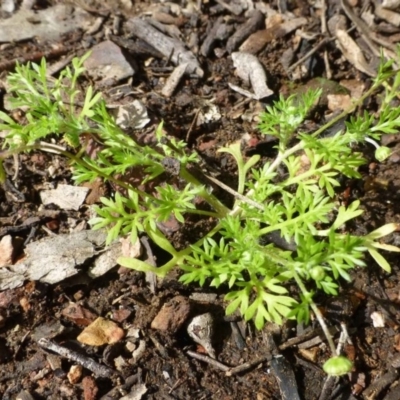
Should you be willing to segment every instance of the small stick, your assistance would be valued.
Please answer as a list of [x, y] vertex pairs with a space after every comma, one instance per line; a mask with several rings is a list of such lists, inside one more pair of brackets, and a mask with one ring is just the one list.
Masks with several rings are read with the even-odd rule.
[[51, 65], [47, 66], [46, 76], [49, 77], [53, 76], [54, 75], [69, 64], [75, 56], [74, 54], [71, 54], [60, 60]]
[[296, 68], [306, 60], [310, 57], [318, 50], [327, 43], [336, 39], [337, 38], [333, 37], [331, 38], [325, 38], [313, 48], [308, 52], [301, 58], [296, 62], [290, 66], [287, 70], [289, 72], [295, 69]]
[[168, 393], [168, 394], [172, 394], [172, 392], [176, 389], [188, 379], [189, 378], [183, 378], [185, 379], [179, 378], [175, 384], [171, 387], [169, 392]]
[[61, 356], [66, 358], [79, 364], [91, 371], [96, 375], [102, 377], [109, 378], [118, 373], [119, 372], [115, 371], [108, 367], [100, 364], [95, 361], [84, 355], [53, 342], [45, 338], [38, 339], [39, 346], [47, 350], [53, 351]]
[[263, 356], [256, 359], [255, 360], [244, 363], [227, 371], [225, 375], [230, 376], [238, 374], [265, 362], [270, 360], [272, 356], [270, 353], [269, 355]]
[[[324, 36], [325, 35], [327, 34], [327, 28], [326, 13], [327, 9], [326, 4], [326, 0], [322, 0], [321, 15], [321, 32]], [[327, 79], [331, 79], [332, 77], [332, 73], [330, 67], [327, 49], [325, 47], [324, 52], [324, 59], [326, 74]]]
[[262, 211], [264, 211], [264, 207], [260, 204], [245, 196], [239, 193], [228, 186], [224, 184], [224, 183], [213, 177], [208, 175], [205, 175], [205, 177], [226, 191], [231, 194], [236, 198]]
[[[140, 241], [145, 248], [147, 257], [147, 260], [144, 261], [148, 263], [148, 264], [156, 268], [156, 264], [155, 260], [156, 258], [153, 253], [150, 245], [149, 240], [146, 236], [144, 236], [140, 238]], [[148, 271], [145, 272], [145, 277], [146, 281], [149, 285], [151, 291], [154, 295], [156, 292], [157, 282], [157, 278], [154, 272]]]
[[218, 369], [223, 370], [221, 371], [227, 372], [231, 370], [231, 368], [206, 355], [202, 355], [193, 351], [187, 351], [187, 354], [194, 358], [207, 363], [213, 366]]
[[14, 170], [15, 170], [14, 174], [12, 178], [13, 181], [16, 181], [18, 177], [20, 164], [19, 157], [19, 155], [17, 154], [13, 154], [14, 166]]
[[159, 352], [163, 358], [168, 359], [169, 357], [167, 349], [152, 335], [148, 334], [148, 336], [151, 340], [156, 348]]
[[19, 345], [13, 356], [14, 361], [17, 358], [18, 354], [22, 347], [22, 346], [27, 338], [31, 332], [31, 330], [28, 330], [28, 331], [23, 337], [21, 340]]
[[36, 233], [37, 229], [37, 227], [38, 226], [34, 225], [31, 228], [31, 229], [28, 235], [23, 244], [24, 247], [31, 241]]
[[341, 6], [343, 10], [347, 16], [354, 24], [373, 54], [377, 57], [380, 57], [380, 50], [378, 46], [373, 42], [369, 33], [371, 31], [364, 22], [361, 18], [360, 18], [354, 13], [346, 0], [341, 0]]
[[186, 143], [189, 143], [189, 138], [194, 126], [198, 118], [200, 112], [200, 108], [199, 107], [195, 113], [194, 117], [186, 135]]
[[137, 373], [126, 378], [124, 384], [116, 386], [113, 388], [107, 393], [98, 400], [114, 400], [120, 395], [122, 391], [126, 391], [130, 389], [133, 385], [138, 383], [141, 379], [141, 369], [139, 368]]
[[[313, 339], [316, 337], [320, 337], [324, 334], [322, 328], [318, 328], [302, 334], [293, 338], [288, 339], [287, 341], [277, 347], [282, 351], [285, 350], [285, 349]], [[331, 335], [335, 335], [339, 330], [338, 330], [337, 326], [332, 326], [328, 328], [331, 334]]]
[[29, 62], [35, 62], [39, 61], [43, 58], [47, 58], [46, 59], [58, 57], [67, 54], [71, 49], [68, 47], [61, 47], [56, 49], [52, 49], [48, 51], [42, 52], [35, 52], [28, 54], [23, 57], [16, 58], [2, 62], [0, 64], [0, 71], [13, 69], [17, 63], [22, 64]]

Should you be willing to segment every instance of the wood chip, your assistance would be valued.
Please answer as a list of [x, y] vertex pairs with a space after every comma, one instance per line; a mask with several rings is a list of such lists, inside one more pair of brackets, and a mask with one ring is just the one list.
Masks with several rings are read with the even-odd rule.
[[168, 37], [145, 21], [139, 18], [131, 18], [127, 23], [127, 27], [131, 32], [132, 34], [141, 39], [155, 48], [165, 57], [171, 60], [176, 65], [184, 64], [187, 63], [187, 67], [186, 72], [189, 74], [194, 74], [199, 77], [203, 77], [204, 73], [198, 61], [191, 51], [186, 50], [186, 49], [181, 41]]
[[252, 13], [250, 18], [236, 30], [236, 31], [229, 39], [226, 47], [229, 53], [231, 53], [239, 47], [243, 42], [246, 39], [253, 33], [262, 27], [264, 23], [264, 16], [258, 9]]
[[252, 87], [254, 91], [254, 98], [258, 100], [269, 96], [273, 94], [273, 91], [268, 88], [266, 81], [266, 74], [262, 65], [256, 56], [248, 53], [240, 52], [233, 52], [232, 55], [232, 59], [235, 67], [237, 75], [247, 84], [251, 83]]
[[270, 42], [275, 39], [280, 38], [285, 36], [291, 32], [299, 28], [307, 23], [307, 19], [302, 17], [303, 18], [295, 18], [278, 25], [279, 26], [274, 25], [274, 26], [267, 29], [258, 31], [251, 35], [249, 37], [239, 48], [241, 52], [245, 52], [253, 54], [257, 54], [259, 52]]
[[46, 190], [40, 192], [40, 196], [43, 204], [45, 205], [54, 204], [64, 210], [79, 210], [80, 207], [85, 200], [86, 197], [89, 190], [88, 188], [75, 186], [71, 185], [65, 185], [59, 184], [56, 189]]
[[[76, 274], [80, 271], [80, 267], [90, 258], [92, 258], [96, 255], [99, 248], [104, 245], [107, 235], [105, 231], [82, 231], [64, 235], [60, 235], [35, 242], [29, 243], [26, 248], [27, 257], [17, 264], [8, 266], [0, 269], [0, 290], [11, 289], [22, 285], [25, 280], [39, 281], [52, 284], [60, 282], [67, 278]], [[90, 273], [94, 277], [98, 276], [116, 265], [116, 260], [120, 253], [120, 243], [116, 243], [94, 260]]]
[[382, 19], [399, 28], [400, 24], [400, 14], [396, 12], [390, 10], [383, 7], [376, 1], [374, 1], [375, 9], [375, 15], [381, 19]]
[[382, 7], [388, 9], [394, 10], [400, 7], [400, 0], [383, 0], [382, 3]]
[[172, 73], [169, 77], [166, 83], [161, 92], [162, 95], [168, 98], [171, 97], [182, 78], [186, 72], [188, 67], [188, 63], [183, 63], [176, 67]]

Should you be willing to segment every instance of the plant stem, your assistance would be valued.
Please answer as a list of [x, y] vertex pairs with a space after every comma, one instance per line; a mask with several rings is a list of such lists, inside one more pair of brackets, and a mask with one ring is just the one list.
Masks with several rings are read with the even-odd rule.
[[182, 167], [180, 172], [180, 176], [187, 182], [192, 184], [198, 187], [204, 187], [199, 195], [207, 202], [213, 207], [218, 214], [218, 218], [222, 218], [228, 214], [230, 210], [224, 205], [214, 196], [208, 192], [206, 188], [191, 174], [187, 170], [186, 168]]
[[[333, 357], [337, 356], [336, 350], [333, 339], [325, 322], [323, 315], [314, 302], [311, 297], [310, 306], [314, 313], [321, 327], [328, 342]], [[304, 296], [309, 297], [309, 293], [304, 285], [303, 281], [301, 279], [298, 275], [296, 271], [293, 271], [293, 275], [295, 280], [297, 284]]]
[[125, 182], [110, 176], [93, 166], [87, 163], [82, 159], [71, 153], [67, 151], [62, 149], [58, 146], [53, 145], [48, 143], [38, 143], [40, 144], [26, 145], [18, 148], [7, 150], [1, 153], [0, 154], [0, 158], [6, 158], [11, 155], [20, 153], [25, 151], [36, 150], [40, 150], [63, 155], [64, 156], [78, 164], [96, 173], [100, 177], [113, 182], [118, 185], [127, 190], [132, 190], [136, 192], [140, 195], [154, 200], [156, 201], [157, 199], [145, 192], [133, 187]]
[[185, 210], [186, 215], [187, 214], [191, 214], [202, 215], [216, 218], [220, 218], [220, 215], [217, 213], [210, 211], [193, 209], [189, 209]]

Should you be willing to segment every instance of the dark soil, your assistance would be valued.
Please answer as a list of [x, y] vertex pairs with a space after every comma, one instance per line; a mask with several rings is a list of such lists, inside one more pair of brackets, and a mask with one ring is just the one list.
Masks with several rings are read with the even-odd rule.
[[[323, 391], [326, 376], [321, 367], [330, 354], [322, 338], [304, 347], [290, 341], [298, 336], [316, 339], [320, 333], [316, 322], [309, 327], [288, 323], [281, 327], [269, 325], [261, 332], [239, 318], [226, 318], [224, 297], [228, 288], [186, 287], [177, 282], [178, 273], [157, 281], [153, 291], [142, 273], [117, 267], [101, 277], [91, 281], [84, 272], [54, 285], [26, 281], [22, 287], [0, 292], [0, 393], [3, 399], [219, 399], [227, 400], [258, 399], [400, 399], [398, 386], [400, 341], [400, 263], [396, 252], [387, 255], [393, 271], [385, 274], [372, 259], [367, 259], [367, 267], [354, 272], [352, 284], [344, 284], [340, 295], [332, 300], [323, 295], [317, 295], [318, 304], [324, 311], [329, 325], [339, 327], [341, 322], [346, 322], [352, 342], [345, 345], [344, 353], [354, 361], [354, 372], [334, 381]], [[101, 28], [92, 35], [78, 29], [56, 41], [27, 40], [3, 45], [0, 60], [3, 81], [16, 62], [39, 61], [43, 54], [51, 62], [60, 60], [64, 55], [82, 55], [90, 48], [106, 39], [117, 15], [121, 17], [122, 27], [113, 42], [126, 45], [123, 52], [136, 59], [140, 70], [133, 78], [119, 83], [129, 85], [135, 98], [140, 99], [147, 108], [152, 123], [135, 135], [146, 142], [161, 119], [168, 134], [187, 141], [189, 151], [198, 151], [207, 167], [213, 169], [225, 184], [235, 186], [235, 166], [230, 156], [215, 150], [242, 139], [244, 155], [261, 154], [263, 162], [274, 155], [273, 143], [262, 141], [257, 130], [257, 115], [281, 94], [287, 94], [315, 84], [315, 78], [326, 76], [323, 54], [326, 49], [333, 82], [355, 82], [370, 86], [371, 78], [359, 71], [343, 57], [335, 41], [329, 41], [304, 62], [302, 71], [294, 75], [282, 66], [282, 58], [292, 50], [294, 63], [322, 40], [320, 10], [311, 6], [305, 0], [267, 2], [273, 10], [289, 18], [304, 17], [308, 21], [302, 26], [303, 40], [292, 31], [285, 35], [274, 34], [256, 54], [267, 72], [268, 85], [275, 95], [259, 100], [249, 99], [229, 88], [228, 83], [243, 87], [243, 81], [236, 76], [230, 54], [226, 49], [227, 38], [216, 41], [207, 56], [196, 54], [204, 73], [203, 77], [185, 76], [169, 99], [159, 93], [175, 67], [164, 58], [154, 58], [147, 63], [152, 54], [144, 42], [130, 38], [124, 21], [162, 5], [147, 1], [135, 2], [129, 10], [118, 2], [84, 2], [95, 17], [105, 15]], [[35, 241], [52, 234], [68, 233], [79, 224], [88, 229], [89, 205], [85, 204], [77, 211], [68, 211], [49, 206], [43, 208], [39, 195], [41, 188], [60, 183], [73, 184], [67, 162], [57, 155], [35, 152], [20, 157], [17, 181], [12, 180], [14, 162], [12, 158], [5, 162], [9, 182], [0, 189], [0, 236], [10, 234], [20, 246], [16, 253], [21, 259], [26, 241]], [[400, 160], [396, 154], [380, 165], [373, 160], [373, 149], [366, 146], [363, 150], [369, 163], [362, 168], [362, 181], [344, 181], [338, 193], [338, 200], [347, 203], [359, 198], [366, 212], [347, 228], [354, 233], [365, 234], [386, 223], [400, 222]], [[198, 51], [209, 31], [220, 16], [232, 27], [231, 36], [248, 18], [244, 12], [236, 16], [219, 1], [200, 1], [201, 9], [184, 18], [180, 27], [182, 43], [188, 43], [191, 35], [199, 41], [191, 50]], [[232, 368], [249, 363], [241, 372], [230, 374], [218, 365], [192, 357], [190, 351], [205, 355], [205, 350], [192, 341], [186, 331], [190, 318], [208, 311], [214, 316], [213, 343], [219, 363]], [[123, 329], [126, 337], [114, 344], [98, 346], [83, 345], [76, 340], [83, 328], [98, 316], [114, 321]], [[214, 222], [192, 217], [184, 228], [170, 227], [170, 238], [176, 248], [182, 248], [205, 234]], [[177, 318], [186, 303], [190, 310], [179, 327], [163, 330], [150, 328], [164, 304], [171, 305]], [[39, 345], [41, 337], [86, 356], [84, 362], [61, 357]], [[196, 125], [198, 115], [209, 110], [212, 105], [218, 106], [220, 119]], [[324, 104], [307, 124], [314, 127], [324, 122], [330, 112]], [[87, 360], [95, 361], [111, 370], [107, 377], [87, 369]], [[338, 1], [326, 0], [329, 17], [338, 14], [347, 19]], [[76, 382], [69, 376], [71, 366], [83, 364], [84, 369]], [[374, 311], [384, 316], [384, 327], [374, 327], [371, 315]], [[140, 346], [140, 341], [145, 347], [135, 361], [132, 357], [132, 346]], [[394, 150], [399, 150], [399, 135], [386, 139]], [[51, 178], [46, 170], [57, 161], [59, 168]], [[162, 263], [165, 254], [153, 245], [156, 259]], [[77, 318], [77, 312], [66, 308], [72, 306], [92, 316]], [[388, 238], [388, 244], [400, 245], [399, 235]], [[55, 2], [38, 2], [37, 8], [51, 7]], [[377, 99], [372, 99], [364, 106], [373, 111]], [[217, 192], [227, 204], [233, 200], [221, 192]], [[398, 34], [398, 29], [391, 25], [392, 31], [385, 38]], [[105, 97], [110, 100], [109, 87], [103, 90]], [[383, 28], [382, 21], [376, 18], [376, 26]], [[352, 8], [355, 13], [360, 13], [360, 5]], [[361, 43], [357, 28], [353, 35]], [[116, 358], [123, 365], [117, 369]], [[168, 13], [167, 3], [163, 10]]]

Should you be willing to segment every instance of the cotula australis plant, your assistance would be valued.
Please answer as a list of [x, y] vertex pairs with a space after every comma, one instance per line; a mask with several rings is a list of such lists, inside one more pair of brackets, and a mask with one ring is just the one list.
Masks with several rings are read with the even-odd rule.
[[[165, 135], [161, 123], [156, 131], [156, 146], [140, 145], [120, 128], [108, 111], [100, 93], [95, 94], [89, 85], [82, 103], [78, 103], [77, 82], [83, 71], [85, 57], [73, 59], [72, 65], [61, 72], [57, 79], [48, 79], [45, 59], [39, 64], [18, 65], [8, 78], [11, 107], [25, 110], [25, 123], [17, 122], [4, 112], [0, 112], [0, 129], [6, 132], [1, 159], [17, 153], [38, 149], [51, 151], [55, 149], [49, 138], [59, 137], [67, 145], [67, 149], [56, 150], [70, 159], [76, 184], [91, 181], [99, 177], [124, 189], [101, 199], [101, 204], [95, 207], [96, 216], [90, 221], [93, 229], [108, 228], [107, 244], [122, 236], [130, 235], [133, 242], [142, 234], [147, 234], [154, 243], [170, 254], [170, 260], [157, 268], [137, 259], [122, 257], [118, 261], [123, 266], [164, 276], [174, 267], [182, 269], [181, 281], [186, 284], [195, 283], [218, 287], [225, 284], [228, 289], [226, 313], [231, 314], [238, 309], [247, 321], [253, 318], [256, 328], [261, 329], [268, 320], [281, 324], [284, 318], [293, 318], [300, 322], [309, 322], [311, 310], [316, 315], [326, 334], [333, 356], [326, 366], [327, 373], [345, 373], [352, 365], [336, 353], [333, 342], [322, 316], [313, 299], [316, 292], [321, 291], [331, 296], [337, 295], [341, 280], [350, 281], [350, 270], [365, 266], [364, 256], [368, 252], [385, 271], [390, 272], [390, 266], [378, 250], [400, 251], [397, 247], [380, 243], [379, 239], [397, 230], [397, 224], [387, 224], [363, 237], [349, 233], [344, 228], [346, 223], [363, 213], [359, 199], [345, 206], [337, 204], [335, 192], [340, 177], [361, 178], [358, 167], [365, 163], [362, 153], [355, 150], [355, 145], [369, 142], [376, 146], [376, 158], [382, 162], [391, 151], [377, 143], [383, 133], [396, 133], [400, 127], [400, 108], [389, 107], [400, 86], [400, 73], [393, 72], [393, 62], [383, 62], [371, 89], [347, 111], [312, 133], [300, 131], [301, 125], [321, 95], [318, 89], [299, 96], [282, 97], [261, 115], [260, 134], [276, 136], [277, 157], [259, 166], [259, 155], [244, 158], [238, 142], [218, 150], [233, 156], [237, 165], [237, 187], [229, 190], [235, 197], [233, 208], [228, 208], [213, 194], [206, 182], [191, 173], [193, 165], [201, 165], [198, 154], [187, 149], [186, 143]], [[184, 225], [186, 215], [191, 213], [213, 217], [216, 225], [201, 239], [184, 249], [177, 251], [158, 227], [172, 216]], [[384, 84], [384, 91], [378, 117], [368, 113], [352, 116], [352, 111]], [[144, 189], [147, 182], [158, 180], [165, 171], [167, 158], [178, 166], [179, 185], [166, 181], [149, 192]], [[134, 186], [120, 178], [134, 167], [140, 167], [143, 172], [141, 185]], [[83, 135], [95, 137], [99, 147], [95, 157], [87, 155]], [[346, 115], [350, 116], [344, 128], [329, 136], [320, 135], [329, 127]], [[195, 198], [201, 198], [210, 205], [207, 211], [196, 207]], [[299, 294], [290, 292], [290, 283], [297, 283]], [[0, 168], [1, 179], [5, 179], [5, 171]]]

